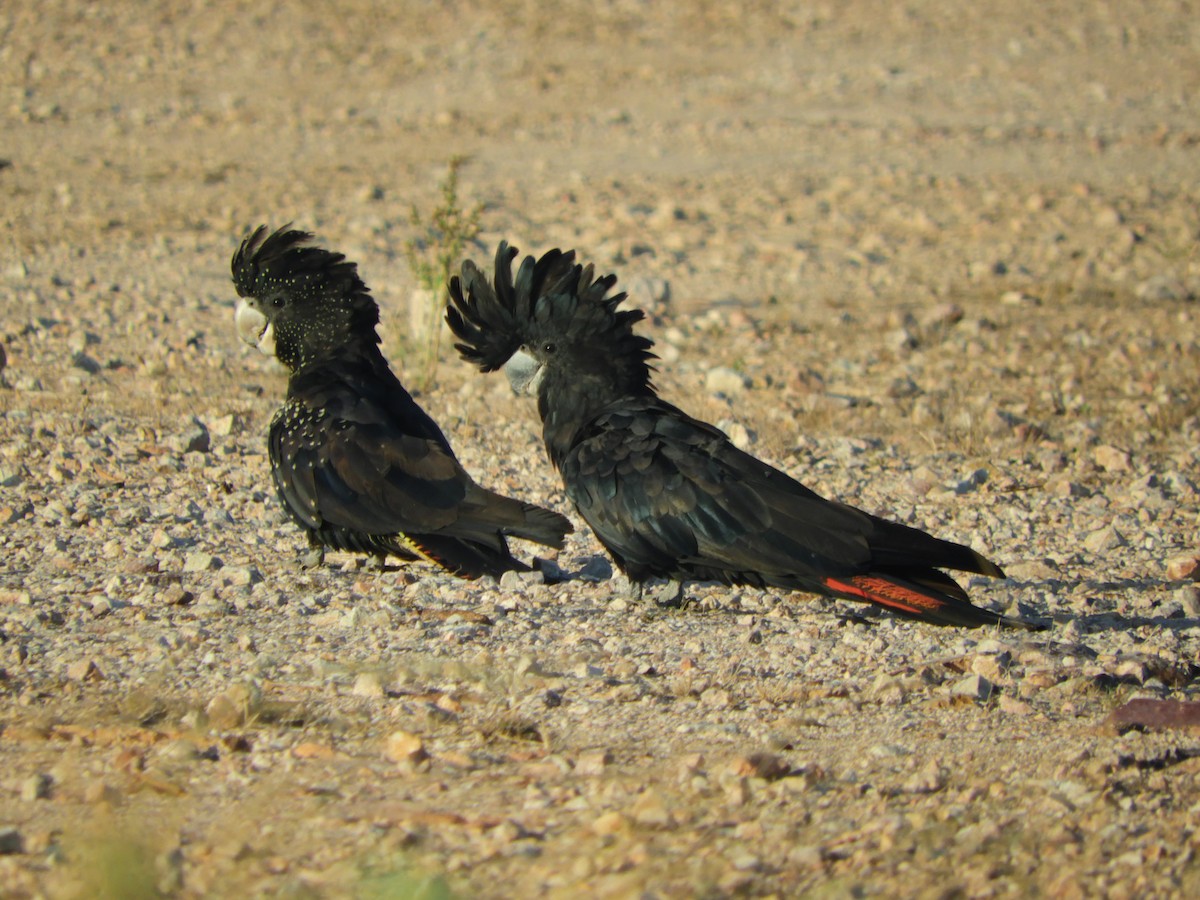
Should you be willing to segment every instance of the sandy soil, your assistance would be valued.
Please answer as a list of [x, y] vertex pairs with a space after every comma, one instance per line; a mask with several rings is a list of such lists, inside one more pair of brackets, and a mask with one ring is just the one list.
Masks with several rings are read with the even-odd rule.
[[[1199, 700], [1200, 596], [1191, 574], [1200, 551], [1198, 156], [1200, 16], [1192, 3], [573, 3], [237, 4], [14, 2], [0, 8], [0, 379], [0, 893], [9, 896], [1051, 896], [1168, 897], [1200, 894], [1200, 735], [1196, 726], [1125, 731], [1107, 718], [1130, 699]], [[293, 221], [357, 260], [383, 308], [385, 344], [398, 369], [417, 384], [408, 300], [416, 284], [403, 256], [412, 205], [428, 211], [458, 154], [465, 202], [483, 204], [477, 260], [504, 237], [530, 253], [565, 245], [621, 277], [658, 344], [662, 392], [824, 493], [978, 547], [1006, 566], [1009, 580], [969, 585], [976, 602], [1048, 623], [1042, 635], [937, 629], [810, 597], [692, 587], [685, 611], [630, 606], [586, 527], [557, 558], [568, 581], [459, 582], [420, 566], [379, 572], [338, 554], [319, 572], [298, 568], [302, 542], [271, 493], [264, 434], [285, 380], [235, 338], [227, 260], [249, 227]], [[446, 352], [422, 398], [479, 480], [571, 513], [542, 453], [535, 411]]]

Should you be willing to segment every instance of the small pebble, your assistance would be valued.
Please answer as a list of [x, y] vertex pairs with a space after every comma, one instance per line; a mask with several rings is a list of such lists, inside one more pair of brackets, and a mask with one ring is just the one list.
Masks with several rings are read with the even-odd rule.
[[727, 367], [717, 366], [708, 370], [705, 377], [705, 388], [708, 393], [714, 395], [722, 395], [728, 398], [734, 398], [742, 395], [750, 385], [750, 380], [743, 374], [733, 369]]
[[38, 773], [21, 780], [19, 787], [19, 796], [22, 801], [29, 802], [48, 798], [53, 784], [53, 777], [43, 773]]
[[377, 672], [362, 672], [356, 678], [350, 693], [356, 696], [375, 699], [383, 697], [385, 693], [382, 681]]
[[75, 661], [67, 666], [66, 673], [68, 679], [74, 681], [97, 681], [102, 680], [103, 676], [100, 669], [93, 660], [87, 659]]
[[1168, 579], [1174, 581], [1189, 580], [1200, 581], [1200, 555], [1188, 554], [1176, 557], [1169, 560], [1166, 567], [1166, 574]]
[[0, 827], [0, 855], [6, 855], [19, 854], [23, 852], [24, 842], [20, 832], [16, 827], [8, 826], [6, 827]]
[[991, 696], [994, 689], [992, 682], [982, 675], [977, 673], [973, 673], [962, 678], [950, 685], [950, 696], [955, 697], [964, 697], [976, 700], [986, 700]]
[[407, 731], [399, 730], [388, 735], [385, 742], [384, 755], [404, 768], [409, 769], [428, 768], [429, 755], [420, 736]]

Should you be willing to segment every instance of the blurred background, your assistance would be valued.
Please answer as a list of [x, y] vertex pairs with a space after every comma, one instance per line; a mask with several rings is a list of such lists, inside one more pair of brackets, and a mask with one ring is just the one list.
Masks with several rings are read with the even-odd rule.
[[507, 234], [519, 245], [577, 244], [603, 262], [639, 261], [697, 295], [884, 289], [939, 290], [1000, 268], [1049, 280], [1146, 278], [1167, 268], [1194, 285], [1195, 268], [1162, 265], [1194, 242], [1200, 28], [1187, 3], [1019, 2], [794, 3], [478, 2], [105, 3], [14, 0], [0, 12], [0, 181], [9, 265], [60, 243], [89, 247], [200, 234], [227, 241], [259, 221], [296, 220], [367, 253], [392, 254], [409, 235], [410, 206], [432, 204], [449, 160], [462, 155], [463, 200], [485, 204], [484, 236]]

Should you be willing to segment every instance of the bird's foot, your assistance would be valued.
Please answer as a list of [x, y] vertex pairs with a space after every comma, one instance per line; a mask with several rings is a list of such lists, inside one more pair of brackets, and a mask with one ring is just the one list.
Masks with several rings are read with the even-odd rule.
[[651, 593], [652, 598], [658, 606], [673, 609], [680, 609], [684, 604], [684, 597], [683, 584], [675, 580], [668, 580], [664, 585]]
[[319, 568], [324, 564], [325, 548], [321, 545], [317, 544], [311, 546], [308, 552], [300, 556], [300, 565], [304, 570]]
[[368, 557], [365, 567], [368, 571], [384, 572], [386, 569], [387, 553], [376, 553]]
[[532, 569], [541, 573], [544, 584], [551, 585], [562, 583], [570, 579], [569, 574], [559, 567], [557, 560], [534, 557], [532, 561]]
[[658, 607], [677, 609], [683, 607], [683, 586], [681, 582], [674, 580], [670, 580], [660, 587], [649, 589], [641, 582], [630, 580], [629, 587], [624, 599], [632, 603], [642, 604], [646, 599], [651, 599]]

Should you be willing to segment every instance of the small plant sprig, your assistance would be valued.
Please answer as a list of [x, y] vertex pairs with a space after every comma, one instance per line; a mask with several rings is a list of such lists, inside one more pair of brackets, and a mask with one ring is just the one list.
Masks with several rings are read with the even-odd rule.
[[418, 283], [428, 294], [429, 307], [427, 311], [428, 334], [411, 336], [420, 343], [420, 386], [427, 387], [433, 383], [439, 361], [441, 336], [441, 313], [452, 266], [459, 260], [467, 243], [478, 235], [482, 206], [477, 204], [468, 210], [461, 207], [458, 192], [458, 173], [467, 158], [457, 155], [450, 158], [446, 176], [440, 187], [440, 201], [426, 221], [414, 203], [409, 220], [418, 234], [405, 242], [405, 257]]

